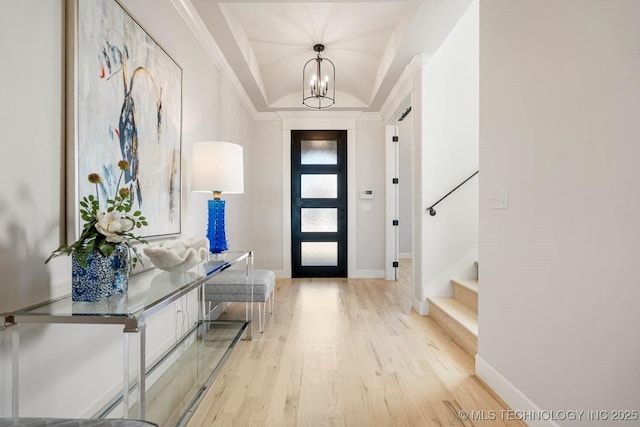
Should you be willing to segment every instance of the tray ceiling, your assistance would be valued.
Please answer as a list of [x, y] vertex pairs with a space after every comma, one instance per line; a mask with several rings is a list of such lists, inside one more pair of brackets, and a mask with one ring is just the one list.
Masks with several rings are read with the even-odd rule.
[[306, 61], [314, 57], [313, 44], [322, 43], [326, 46], [323, 56], [332, 60], [336, 68], [336, 110], [378, 111], [401, 73], [416, 54], [434, 53], [472, 0], [372, 1], [338, 1], [324, 2], [290, 1], [286, 2], [191, 0], [192, 4], [244, 89], [257, 111], [306, 110], [302, 103], [302, 69]]

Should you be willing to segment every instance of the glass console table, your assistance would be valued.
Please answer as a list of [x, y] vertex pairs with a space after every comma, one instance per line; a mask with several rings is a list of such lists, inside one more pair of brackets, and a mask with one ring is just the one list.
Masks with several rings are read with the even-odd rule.
[[[12, 348], [12, 417], [17, 421], [19, 414], [19, 370], [20, 324], [32, 323], [51, 324], [62, 323], [100, 325], [123, 325], [123, 393], [97, 416], [109, 416], [116, 406], [121, 406], [123, 418], [135, 417], [142, 420], [147, 420], [146, 407], [147, 377], [162, 364], [172, 363], [176, 349], [190, 347], [190, 353], [209, 354], [204, 351], [208, 337], [210, 343], [216, 339], [214, 331], [232, 346], [244, 332], [249, 340], [252, 336], [253, 303], [244, 322], [235, 322], [236, 326], [220, 321], [211, 321], [206, 310], [203, 285], [210, 277], [244, 261], [248, 282], [253, 288], [253, 255], [251, 251], [228, 252], [220, 254], [211, 254], [209, 259], [184, 272], [171, 273], [153, 269], [130, 277], [128, 292], [96, 302], [73, 302], [70, 295], [55, 299], [3, 315], [4, 321], [0, 328], [11, 332]], [[156, 361], [147, 366], [146, 341], [146, 318], [194, 290], [198, 290], [198, 317], [193, 327]], [[198, 402], [205, 388], [212, 379], [215, 370], [198, 366], [199, 377], [206, 371], [206, 378], [199, 378], [184, 412], [191, 411]], [[136, 333], [137, 339], [133, 343], [138, 346], [137, 363], [130, 364], [130, 337]], [[156, 378], [153, 382], [163, 382]], [[165, 366], [162, 370], [171, 370]]]

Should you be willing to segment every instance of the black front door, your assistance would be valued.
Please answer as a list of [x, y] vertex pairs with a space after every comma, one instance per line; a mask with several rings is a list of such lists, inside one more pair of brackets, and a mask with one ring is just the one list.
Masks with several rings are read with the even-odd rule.
[[347, 277], [347, 130], [320, 131], [294, 130], [291, 135], [292, 147], [291, 151], [292, 215], [292, 277]]

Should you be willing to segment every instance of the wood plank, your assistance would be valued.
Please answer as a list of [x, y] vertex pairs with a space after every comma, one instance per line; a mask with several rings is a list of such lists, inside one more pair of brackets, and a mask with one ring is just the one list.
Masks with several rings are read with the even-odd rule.
[[[522, 422], [502, 420], [468, 422], [460, 419], [457, 411], [502, 410], [506, 407], [474, 377], [473, 359], [445, 335], [429, 316], [421, 316], [412, 310], [412, 288], [409, 280], [389, 281], [378, 279], [278, 279], [276, 285], [277, 306], [263, 334], [254, 334], [253, 341], [240, 341], [189, 422], [188, 427], [239, 425], [292, 426], [306, 425], [369, 426], [400, 425], [443, 426], [525, 426]], [[231, 307], [225, 313], [226, 317], [243, 316], [243, 307]], [[401, 259], [401, 269], [407, 265]]]
[[477, 352], [477, 342], [478, 332], [477, 313], [472, 310], [460, 302], [453, 298], [429, 298], [429, 315], [437, 324], [441, 326], [448, 336], [471, 356], [475, 356]]
[[453, 294], [454, 298], [468, 307], [477, 313], [478, 309], [478, 280], [472, 280], [452, 279], [451, 282], [453, 286]]

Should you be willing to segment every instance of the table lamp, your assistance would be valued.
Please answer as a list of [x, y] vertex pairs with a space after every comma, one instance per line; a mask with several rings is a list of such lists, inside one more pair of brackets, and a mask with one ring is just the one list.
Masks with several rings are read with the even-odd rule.
[[243, 147], [237, 144], [219, 141], [202, 141], [193, 143], [192, 182], [192, 192], [207, 192], [212, 193], [213, 199], [208, 201], [208, 220], [207, 237], [209, 239], [210, 253], [220, 253], [228, 249], [225, 226], [225, 201], [220, 199], [221, 193], [239, 194], [244, 192], [243, 166]]

